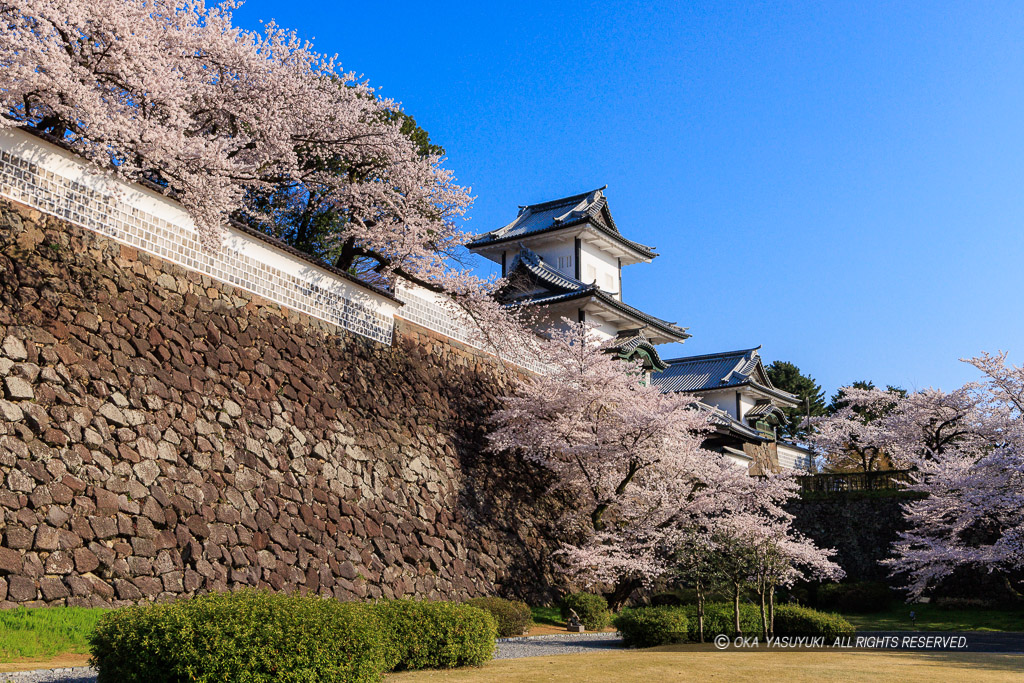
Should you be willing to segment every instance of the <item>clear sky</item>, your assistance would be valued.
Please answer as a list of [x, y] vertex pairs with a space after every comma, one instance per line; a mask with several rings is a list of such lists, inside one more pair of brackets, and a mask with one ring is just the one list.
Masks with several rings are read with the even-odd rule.
[[1007, 350], [1016, 364], [1024, 359], [1024, 3], [1004, 2], [536, 2], [333, 2], [249, 0], [235, 15], [246, 28], [270, 18], [291, 27], [399, 101], [448, 153], [448, 164], [477, 197], [467, 227], [478, 233], [510, 222], [518, 206], [608, 185], [607, 195], [618, 225], [628, 237], [657, 247], [662, 255], [651, 264], [632, 265], [624, 273], [626, 302], [689, 328], [694, 337], [681, 346], [661, 347], [666, 358], [762, 345], [764, 359], [793, 361], [830, 391], [857, 378], [915, 388], [953, 388], [976, 374], [956, 359], [985, 350]]

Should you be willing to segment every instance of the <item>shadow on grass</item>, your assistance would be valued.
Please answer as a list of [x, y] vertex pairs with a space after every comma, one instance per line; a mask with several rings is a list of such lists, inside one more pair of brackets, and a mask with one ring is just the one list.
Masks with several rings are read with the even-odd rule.
[[[858, 631], [999, 631], [1024, 632], [1024, 610], [978, 609], [950, 609], [928, 604], [917, 604], [893, 603], [884, 610], [870, 613], [855, 613], [843, 612], [842, 616], [848, 620]], [[914, 621], [910, 616], [912, 611], [916, 617]]]
[[565, 622], [561, 616], [560, 609], [556, 607], [538, 606], [530, 607], [534, 623], [540, 625], [540, 624], [558, 627], [565, 627]]

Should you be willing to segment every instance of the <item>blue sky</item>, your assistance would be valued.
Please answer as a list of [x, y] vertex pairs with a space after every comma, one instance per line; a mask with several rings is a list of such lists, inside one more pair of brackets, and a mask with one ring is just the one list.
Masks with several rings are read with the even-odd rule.
[[952, 388], [976, 375], [957, 358], [1003, 348], [1020, 364], [1024, 339], [1024, 228], [1024, 3], [827, 2], [801, 3], [650, 2], [376, 3], [249, 0], [235, 15], [246, 28], [270, 18], [291, 27], [399, 101], [448, 153], [448, 164], [476, 196], [468, 228], [479, 233], [512, 220], [517, 207], [606, 185], [617, 224], [628, 237], [657, 246], [662, 255], [651, 264], [631, 266], [623, 276], [626, 301], [689, 328], [694, 337], [681, 346], [663, 347], [664, 356], [688, 355], [761, 345], [765, 360], [791, 360], [830, 391], [857, 378], [915, 388]]

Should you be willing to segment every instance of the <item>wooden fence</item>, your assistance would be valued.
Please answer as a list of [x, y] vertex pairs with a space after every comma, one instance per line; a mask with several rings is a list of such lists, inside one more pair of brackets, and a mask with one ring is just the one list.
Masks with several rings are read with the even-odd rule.
[[802, 492], [816, 492], [827, 493], [852, 491], [897, 490], [902, 489], [904, 485], [910, 481], [909, 474], [910, 470], [886, 470], [882, 471], [840, 473], [824, 473], [805, 475], [798, 477]]

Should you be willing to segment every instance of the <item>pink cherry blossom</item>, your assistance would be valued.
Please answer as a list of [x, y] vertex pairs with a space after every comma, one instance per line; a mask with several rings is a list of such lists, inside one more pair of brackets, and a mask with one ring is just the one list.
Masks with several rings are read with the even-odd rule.
[[[923, 496], [902, 506], [909, 527], [893, 546], [893, 557], [887, 561], [895, 576], [904, 578], [909, 595], [917, 597], [934, 588], [960, 567], [1012, 575], [1024, 568], [1024, 369], [1006, 365], [1006, 354], [986, 354], [967, 361], [983, 372], [983, 379], [948, 392], [928, 388], [896, 400], [879, 392], [850, 392], [850, 406], [834, 416], [811, 420], [816, 433], [810, 437], [819, 449], [837, 451], [848, 447], [852, 441], [861, 452], [871, 448], [887, 453], [898, 466], [911, 468], [911, 482], [906, 488]], [[889, 400], [886, 413], [867, 423], [852, 410], [856, 406], [867, 409]]]
[[[515, 453], [553, 476], [554, 488], [571, 503], [563, 522], [566, 540], [559, 554], [569, 578], [585, 586], [613, 586], [609, 596], [613, 607], [622, 603], [636, 587], [646, 586], [689, 560], [695, 539], [720, 541], [724, 529], [748, 529], [747, 522], [764, 521], [774, 530], [773, 542], [789, 568], [771, 569], [770, 585], [785, 585], [799, 575], [794, 565], [809, 561], [810, 553], [790, 527], [792, 517], [782, 507], [795, 492], [795, 484], [786, 477], [753, 478], [719, 454], [701, 447], [708, 428], [706, 412], [697, 408], [697, 398], [681, 394], [668, 394], [644, 383], [642, 369], [609, 353], [615, 341], [599, 342], [589, 326], [566, 321], [539, 345], [550, 369], [546, 374], [527, 378], [491, 418], [490, 449], [496, 453]], [[752, 580], [752, 570], [743, 573], [742, 582]]]

